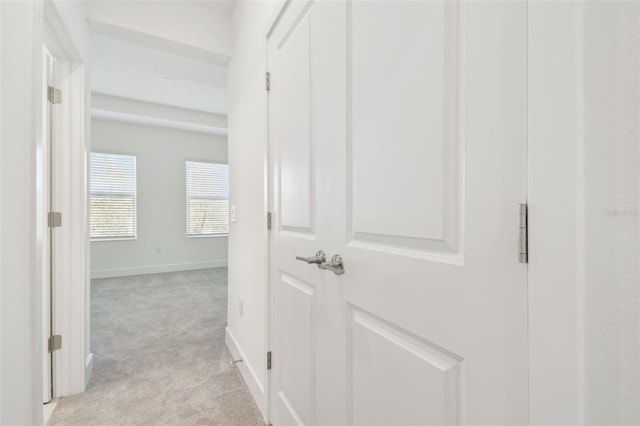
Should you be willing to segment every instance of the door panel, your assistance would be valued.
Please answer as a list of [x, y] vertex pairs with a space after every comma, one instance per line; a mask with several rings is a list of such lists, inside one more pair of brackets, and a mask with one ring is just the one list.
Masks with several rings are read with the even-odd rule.
[[[273, 80], [299, 72], [308, 76], [309, 109], [301, 107], [302, 88], [282, 90], [274, 83], [269, 94], [271, 165], [274, 179], [295, 179], [280, 172], [282, 158], [301, 158], [295, 165], [308, 170], [311, 198], [295, 183], [288, 184], [297, 203], [308, 199], [312, 231], [282, 227], [272, 233], [272, 288], [274, 351], [272, 402], [274, 424], [358, 425], [389, 424], [523, 424], [527, 422], [526, 265], [517, 263], [517, 205], [526, 199], [526, 3], [517, 2], [353, 2], [335, 1], [287, 5], [269, 36], [269, 64]], [[341, 275], [294, 260], [296, 255], [312, 255], [318, 249], [343, 256], [346, 274]], [[298, 33], [308, 39], [308, 51], [297, 46], [294, 59], [283, 60], [277, 48], [286, 35], [291, 43]], [[288, 202], [278, 194], [285, 182], [273, 185], [275, 209], [286, 210]], [[302, 111], [308, 111], [309, 139], [299, 131]], [[301, 390], [300, 400], [293, 401], [284, 387]], [[287, 365], [278, 365], [279, 357], [287, 358]]]
[[356, 242], [368, 242], [377, 248], [400, 247], [423, 253], [453, 253], [458, 245], [456, 240], [457, 218], [457, 163], [458, 139], [457, 34], [456, 7], [455, 3], [411, 2], [390, 7], [388, 2], [353, 2], [348, 5], [347, 25], [351, 30], [347, 34], [347, 56], [350, 61], [347, 91], [349, 95], [348, 175], [350, 184], [347, 216], [353, 219], [348, 233]]
[[352, 373], [349, 377], [351, 416], [349, 424], [376, 425], [451, 425], [460, 424], [463, 396], [463, 362], [462, 358], [402, 329], [358, 308], [351, 308], [349, 350]]
[[313, 198], [311, 154], [309, 45], [310, 27], [310, 15], [304, 12], [300, 19], [295, 22], [277, 46], [279, 65], [277, 69], [279, 92], [289, 105], [283, 107], [292, 115], [283, 117], [287, 121], [286, 125], [278, 126], [280, 149], [280, 172], [281, 192], [280, 207], [282, 228], [307, 232], [313, 232]]
[[310, 41], [311, 3], [304, 5], [295, 5], [282, 23], [273, 34], [270, 54], [272, 59], [272, 76], [271, 85], [278, 88], [278, 93], [272, 99], [273, 108], [281, 113], [273, 117], [276, 121], [272, 127], [273, 134], [278, 142], [278, 152], [279, 186], [278, 210], [280, 214], [280, 230], [310, 234], [314, 234], [314, 167], [312, 161], [311, 104]]
[[287, 309], [282, 309], [277, 312], [281, 335], [287, 338], [280, 340], [278, 362], [285, 366], [291, 365], [302, 367], [296, 371], [288, 369], [279, 369], [284, 373], [279, 377], [280, 388], [277, 396], [281, 401], [290, 417], [287, 423], [296, 424], [310, 424], [312, 417], [314, 386], [315, 356], [314, 297], [314, 286], [283, 273], [280, 283], [279, 302]]

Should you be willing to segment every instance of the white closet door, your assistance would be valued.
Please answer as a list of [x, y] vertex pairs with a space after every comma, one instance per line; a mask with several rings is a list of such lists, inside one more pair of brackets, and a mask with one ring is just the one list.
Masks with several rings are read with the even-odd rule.
[[[415, 425], [420, 424], [523, 424], [527, 422], [527, 309], [526, 265], [518, 263], [517, 228], [518, 203], [526, 201], [526, 4], [519, 2], [338, 2], [290, 3], [269, 35], [270, 97], [270, 139], [276, 225], [272, 233], [273, 371], [272, 404], [274, 425], [297, 424]], [[343, 257], [345, 273], [341, 275], [295, 260], [296, 255], [310, 256], [320, 249]]]

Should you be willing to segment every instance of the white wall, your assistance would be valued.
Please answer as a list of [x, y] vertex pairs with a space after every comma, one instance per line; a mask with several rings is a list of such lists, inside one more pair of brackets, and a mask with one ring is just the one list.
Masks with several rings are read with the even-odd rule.
[[615, 424], [640, 424], [640, 57], [640, 2], [587, 2], [584, 7], [584, 51], [582, 62], [584, 67], [583, 150], [582, 156], [584, 223], [584, 248], [582, 253], [584, 273], [584, 313], [585, 423], [590, 425]]
[[532, 2], [529, 6], [529, 91], [530, 319], [530, 418], [532, 424], [567, 424], [614, 425], [640, 424], [640, 245], [640, 31], [640, 4], [636, 2]]
[[[267, 385], [266, 362], [268, 320], [266, 306], [268, 294], [266, 286], [267, 266], [266, 189], [265, 173], [267, 146], [267, 101], [265, 87], [266, 55], [266, 32], [268, 23], [275, 13], [277, 2], [238, 2], [233, 17], [234, 44], [233, 53], [228, 72], [229, 116], [230, 205], [237, 207], [237, 222], [231, 223], [229, 242], [229, 305], [227, 342], [235, 356], [243, 358], [244, 362], [238, 365], [263, 414], [268, 410], [265, 389]], [[244, 315], [240, 318], [238, 306], [240, 298], [244, 302]]]
[[0, 2], [0, 76], [1, 80], [0, 131], [0, 289], [0, 424], [9, 425], [42, 424], [41, 406], [42, 402], [42, 344], [41, 340], [42, 292], [36, 274], [36, 219], [35, 215], [36, 173], [36, 147], [39, 141], [41, 104], [40, 93], [42, 22], [42, 4], [35, 2]]
[[137, 155], [137, 239], [122, 241], [96, 241], [91, 243], [91, 273], [94, 278], [227, 266], [227, 237], [208, 237], [186, 238], [186, 177], [185, 160], [191, 160], [227, 163], [227, 137], [98, 119], [94, 119], [92, 126], [92, 151]]
[[[35, 238], [36, 220], [36, 202], [40, 190], [36, 182], [37, 149], [41, 145], [42, 81], [41, 57], [43, 38], [43, 2], [0, 2], [1, 23], [0, 28], [1, 121], [0, 169], [0, 302], [0, 424], [42, 424], [42, 357], [44, 350], [42, 343], [42, 296], [41, 281], [36, 260], [43, 245]], [[81, 303], [74, 304], [80, 316], [73, 317], [80, 335], [66, 336], [79, 356], [78, 368], [80, 381], [84, 379], [84, 352], [88, 350], [88, 341], [83, 338], [85, 312], [81, 302], [88, 296], [85, 285], [88, 281], [88, 256], [83, 237], [86, 233], [82, 223], [82, 207], [78, 210], [68, 211], [69, 217], [79, 217], [78, 225], [70, 234], [73, 247], [79, 247], [74, 268], [70, 272], [68, 285], [74, 287]], [[88, 66], [89, 29], [84, 18], [84, 2], [68, 1], [46, 3], [55, 8], [58, 20], [56, 30], [60, 30], [82, 62]], [[85, 170], [84, 154], [88, 140], [85, 133], [89, 128], [89, 123], [80, 124], [78, 137], [80, 143], [72, 149], [76, 159], [70, 163], [68, 173], [74, 176], [70, 189], [74, 200], [82, 197], [85, 181], [83, 177]], [[85, 102], [79, 101], [74, 115], [82, 121], [87, 117], [86, 109], [90, 103], [90, 94], [86, 93]], [[80, 66], [71, 70], [76, 82], [89, 83], [88, 68]]]

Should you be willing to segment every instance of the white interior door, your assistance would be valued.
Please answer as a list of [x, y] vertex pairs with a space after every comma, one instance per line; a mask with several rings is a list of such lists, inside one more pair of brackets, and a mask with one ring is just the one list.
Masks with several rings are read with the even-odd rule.
[[[269, 33], [270, 101], [270, 138], [275, 226], [272, 237], [272, 420], [274, 424], [369, 425], [466, 424], [523, 424], [527, 422], [527, 310], [526, 266], [517, 262], [517, 205], [526, 199], [526, 4], [521, 2], [356, 2], [289, 3]], [[296, 260], [296, 256], [310, 256], [319, 250], [343, 256], [345, 273], [341, 275]]]

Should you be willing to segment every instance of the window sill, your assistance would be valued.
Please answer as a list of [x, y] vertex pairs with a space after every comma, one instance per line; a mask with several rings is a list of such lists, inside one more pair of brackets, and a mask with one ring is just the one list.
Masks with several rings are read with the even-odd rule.
[[186, 238], [190, 239], [191, 238], [197, 239], [202, 238], [213, 238], [228, 237], [228, 233], [226, 234], [208, 234], [196, 235], [198, 234], [190, 235], [186, 235]]
[[137, 240], [137, 236], [135, 237], [131, 237], [115, 238], [117, 237], [111, 238], [110, 238], [90, 239], [90, 242], [104, 242], [123, 241], [132, 241]]

